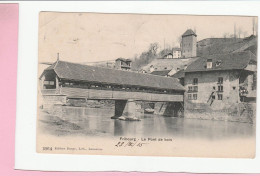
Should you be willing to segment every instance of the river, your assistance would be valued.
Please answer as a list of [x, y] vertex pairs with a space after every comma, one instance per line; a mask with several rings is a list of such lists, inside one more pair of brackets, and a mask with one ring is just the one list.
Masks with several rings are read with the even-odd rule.
[[157, 115], [145, 114], [141, 119], [141, 121], [123, 121], [110, 119], [114, 114], [114, 108], [95, 108], [73, 107], [63, 107], [65, 108], [62, 115], [65, 120], [47, 113], [40, 109], [39, 112], [38, 128], [41, 132], [59, 136], [74, 136], [72, 135], [83, 136], [108, 137], [115, 136], [142, 136], [165, 137], [179, 137], [188, 139], [189, 138], [194, 139], [196, 138], [200, 139], [202, 138], [211, 140], [237, 138], [246, 138], [255, 136], [255, 125], [247, 123], [220, 121], [208, 120], [167, 117]]

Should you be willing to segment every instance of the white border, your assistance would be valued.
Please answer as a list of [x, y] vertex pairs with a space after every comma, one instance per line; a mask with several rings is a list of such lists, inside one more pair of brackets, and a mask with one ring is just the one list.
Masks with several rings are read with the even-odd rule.
[[[260, 172], [259, 140], [257, 140], [257, 151], [255, 159], [216, 159], [194, 158], [154, 157], [137, 157], [115, 156], [64, 155], [58, 155], [40, 154], [36, 153], [36, 113], [37, 91], [38, 28], [38, 16], [40, 11], [86, 12], [123, 13], [137, 13], [160, 14], [187, 14], [210, 15], [238, 15], [259, 16], [260, 12], [260, 2], [254, 1], [244, 2], [246, 1], [213, 2], [205, 1], [197, 2], [191, 1], [159, 2], [155, 1], [145, 2], [104, 2], [98, 1], [96, 2], [19, 2], [20, 6], [19, 23], [19, 47], [18, 70], [17, 107], [15, 164], [15, 169], [36, 170], [63, 171], [136, 171], [153, 172], [157, 171], [176, 172], [216, 173], [255, 173]], [[257, 128], [257, 137], [259, 137], [259, 128]], [[260, 126], [258, 119], [256, 127]]]

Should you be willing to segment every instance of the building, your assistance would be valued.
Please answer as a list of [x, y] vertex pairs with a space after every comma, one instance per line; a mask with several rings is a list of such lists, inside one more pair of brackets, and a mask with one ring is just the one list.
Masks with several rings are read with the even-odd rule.
[[251, 109], [255, 107], [256, 93], [256, 65], [257, 63], [256, 56], [249, 51], [245, 52], [242, 52], [227, 54], [212, 55], [199, 58], [188, 66], [185, 71], [184, 84], [186, 91], [184, 98], [185, 110], [185, 117], [204, 118], [209, 118], [207, 117], [225, 119], [227, 118], [233, 120], [236, 118], [241, 118], [246, 121], [252, 117], [248, 117], [249, 112], [243, 112], [246, 111], [255, 112]]
[[172, 59], [181, 58], [181, 48], [172, 48], [172, 51], [164, 55], [163, 58]]
[[172, 51], [173, 58], [181, 58], [181, 48], [173, 48]]
[[196, 57], [197, 53], [196, 55], [197, 49], [197, 35], [190, 29], [188, 29], [182, 36], [181, 47], [181, 49], [182, 57], [186, 58], [195, 57]]
[[162, 57], [165, 59], [173, 59], [173, 53], [170, 52], [166, 54]]
[[131, 65], [132, 61], [129, 59], [120, 58], [116, 59], [115, 65], [115, 69], [122, 70], [128, 70], [126, 71], [131, 70]]

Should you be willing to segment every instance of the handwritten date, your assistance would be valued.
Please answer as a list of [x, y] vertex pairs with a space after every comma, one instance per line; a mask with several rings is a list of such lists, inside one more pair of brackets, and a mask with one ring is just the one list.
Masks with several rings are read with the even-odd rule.
[[146, 144], [149, 144], [147, 143], [140, 142], [136, 141], [138, 142], [119, 142], [114, 146], [119, 147], [142, 147]]

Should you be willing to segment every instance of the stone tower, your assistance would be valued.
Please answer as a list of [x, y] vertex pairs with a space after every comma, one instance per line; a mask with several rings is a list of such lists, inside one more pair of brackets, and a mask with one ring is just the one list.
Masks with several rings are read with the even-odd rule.
[[181, 49], [182, 57], [188, 58], [191, 57], [196, 57], [197, 41], [197, 35], [190, 29], [188, 29], [182, 36]]

